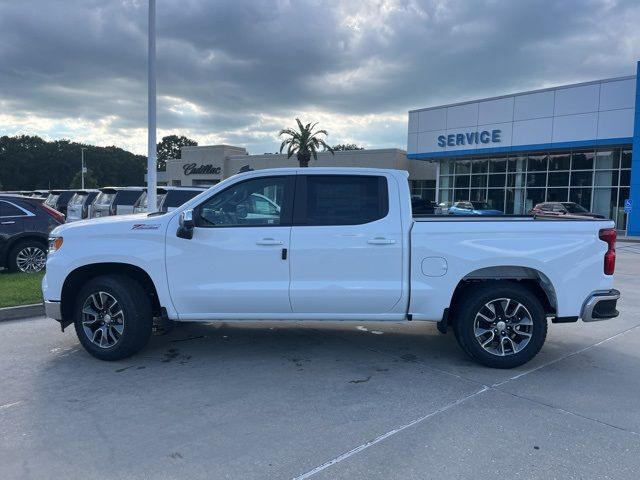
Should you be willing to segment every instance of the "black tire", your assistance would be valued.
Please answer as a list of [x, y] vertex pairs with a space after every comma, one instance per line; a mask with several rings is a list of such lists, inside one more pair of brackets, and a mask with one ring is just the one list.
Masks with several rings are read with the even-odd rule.
[[[80, 291], [76, 299], [74, 307], [74, 324], [77, 336], [83, 346], [90, 354], [99, 359], [111, 361], [124, 359], [140, 351], [147, 343], [152, 332], [153, 318], [150, 299], [140, 284], [134, 280], [124, 275], [105, 275], [90, 280]], [[86, 302], [91, 302], [91, 296], [99, 292], [105, 293], [104, 298], [110, 296], [118, 302], [117, 310], [122, 310], [122, 316], [118, 316], [122, 323], [121, 333], [113, 333], [107, 334], [108, 342], [113, 341], [113, 345], [106, 345], [102, 347], [93, 342], [83, 325], [83, 320], [91, 321], [95, 317], [82, 314]], [[105, 317], [96, 317], [96, 321], [87, 325], [87, 329], [108, 328], [104, 324]], [[93, 338], [100, 341], [103, 331]], [[115, 313], [114, 311], [105, 309], [103, 312]], [[89, 309], [99, 311], [92, 307]]]
[[[18, 266], [18, 255], [23, 251], [29, 249], [36, 249], [44, 255], [44, 259], [46, 260], [47, 250], [47, 246], [42, 242], [35, 240], [27, 240], [19, 242], [10, 250], [7, 263], [8, 270], [11, 272], [25, 271]], [[33, 273], [43, 271], [45, 266], [43, 263], [41, 267], [26, 273]]]
[[[514, 282], [502, 281], [493, 281], [483, 283], [466, 291], [464, 297], [456, 307], [456, 314], [453, 325], [456, 338], [460, 346], [473, 360], [488, 367], [505, 369], [517, 367], [529, 361], [538, 353], [545, 341], [547, 333], [547, 321], [544, 309], [537, 297], [528, 289]], [[487, 330], [483, 336], [476, 338], [476, 318], [478, 318], [478, 332]], [[523, 307], [514, 312], [515, 304], [500, 299], [506, 299], [517, 302]], [[500, 315], [498, 304], [507, 306], [505, 315]], [[486, 307], [487, 303], [491, 305], [496, 313], [491, 317], [492, 311]], [[481, 314], [485, 314], [493, 321], [485, 321]], [[487, 342], [487, 349], [481, 343]], [[497, 330], [500, 325], [504, 330]]]

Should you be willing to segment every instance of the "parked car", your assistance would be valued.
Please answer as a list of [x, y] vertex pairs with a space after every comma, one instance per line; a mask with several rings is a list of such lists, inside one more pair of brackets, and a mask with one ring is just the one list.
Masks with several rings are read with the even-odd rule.
[[124, 215], [134, 213], [134, 205], [144, 192], [143, 187], [107, 187], [99, 189], [100, 193], [95, 198], [91, 207], [91, 218], [96, 218], [115, 215]]
[[459, 201], [448, 209], [448, 214], [455, 215], [489, 215], [493, 216], [498, 215], [504, 215], [504, 212], [496, 209], [492, 209], [486, 202], [478, 201]]
[[572, 202], [547, 202], [538, 204], [528, 213], [538, 216], [562, 216], [566, 215], [602, 219], [607, 218], [603, 215], [591, 212], [590, 212], [579, 204]]
[[44, 204], [42, 199], [15, 195], [0, 195], [0, 267], [4, 267], [13, 272], [21, 271], [29, 273], [41, 271], [45, 266], [48, 243], [48, 237], [51, 230], [64, 222], [64, 215]]
[[612, 220], [515, 217], [490, 218], [412, 217], [407, 171], [356, 168], [288, 168], [241, 173], [227, 179], [173, 211], [165, 214], [106, 219], [59, 227], [53, 231], [43, 291], [47, 315], [59, 321], [63, 328], [73, 323], [81, 344], [91, 355], [104, 360], [124, 359], [142, 349], [151, 334], [154, 317], [167, 321], [260, 320], [434, 321], [442, 333], [453, 327], [460, 346], [472, 359], [487, 366], [505, 368], [519, 366], [535, 356], [545, 341], [548, 317], [555, 322], [593, 321], [616, 317], [619, 292], [613, 288], [616, 232]]
[[75, 194], [76, 190], [50, 190], [49, 194], [46, 199], [44, 203], [50, 207], [66, 216], [67, 212], [67, 206], [69, 201]]
[[437, 205], [433, 202], [429, 200], [425, 200], [420, 198], [412, 198], [411, 203], [413, 215], [431, 215], [436, 214]]
[[96, 189], [89, 189], [87, 190], [80, 190], [76, 191], [69, 201], [67, 207], [67, 212], [66, 219], [67, 223], [70, 222], [86, 219], [90, 217], [91, 204], [100, 191]]
[[[207, 189], [204, 187], [185, 187], [159, 186], [157, 189], [157, 211], [171, 211], [178, 207]], [[147, 189], [144, 189], [144, 193], [138, 200], [134, 206], [134, 213], [139, 213], [146, 212], [148, 207], [147, 196]]]

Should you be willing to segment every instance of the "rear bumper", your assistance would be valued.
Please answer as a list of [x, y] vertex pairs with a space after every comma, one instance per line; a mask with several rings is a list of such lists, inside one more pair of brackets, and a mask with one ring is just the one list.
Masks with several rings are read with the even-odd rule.
[[619, 314], [618, 310], [616, 309], [617, 301], [620, 297], [620, 291], [613, 289], [610, 290], [598, 291], [592, 293], [585, 302], [582, 309], [581, 316], [582, 320], [586, 322], [605, 320], [617, 317]]
[[56, 319], [54, 320], [60, 321], [62, 320], [61, 309], [61, 302], [46, 301], [45, 299], [44, 303], [45, 311], [45, 315], [49, 318]]

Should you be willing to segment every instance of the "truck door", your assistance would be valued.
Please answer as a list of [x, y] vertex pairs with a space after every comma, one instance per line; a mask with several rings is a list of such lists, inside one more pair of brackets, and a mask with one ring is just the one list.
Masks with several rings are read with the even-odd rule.
[[292, 314], [289, 299], [289, 263], [288, 256], [291, 226], [292, 205], [295, 176], [263, 176], [236, 183], [210, 197], [193, 210], [195, 225], [193, 238], [187, 239], [176, 237], [177, 220], [172, 222], [167, 233], [167, 246], [166, 250], [167, 274], [171, 297], [178, 314], [185, 319], [196, 319], [240, 317], [249, 318], [272, 314]]
[[[311, 175], [297, 176], [294, 210], [294, 224], [291, 235], [290, 269], [291, 273], [290, 299], [293, 313], [374, 314], [390, 312], [402, 296], [403, 249], [398, 189], [394, 178], [381, 175]], [[393, 193], [389, 195], [389, 183]]]

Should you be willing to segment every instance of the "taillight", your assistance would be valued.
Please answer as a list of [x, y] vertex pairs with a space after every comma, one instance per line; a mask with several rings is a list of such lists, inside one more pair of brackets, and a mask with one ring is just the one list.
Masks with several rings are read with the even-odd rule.
[[615, 262], [616, 258], [615, 245], [617, 237], [617, 233], [615, 229], [601, 229], [599, 232], [599, 236], [600, 240], [604, 241], [608, 244], [608, 249], [604, 257], [604, 273], [607, 275], [613, 275], [615, 268]]
[[43, 203], [44, 204], [41, 204], [42, 209], [59, 223], [65, 223], [65, 215]]

